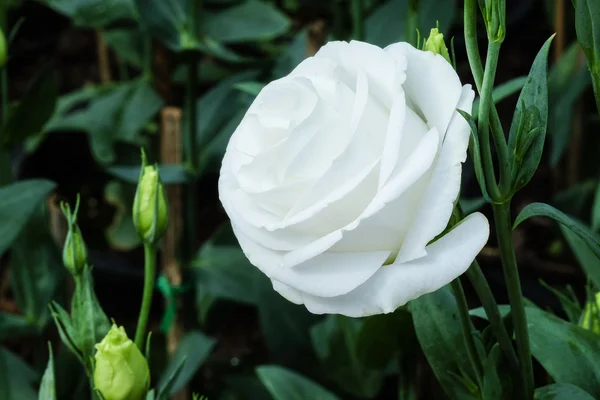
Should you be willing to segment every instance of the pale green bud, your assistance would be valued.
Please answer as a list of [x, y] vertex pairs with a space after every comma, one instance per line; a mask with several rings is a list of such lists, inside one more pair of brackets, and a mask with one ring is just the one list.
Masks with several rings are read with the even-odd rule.
[[2, 29], [0, 29], [0, 68], [4, 66], [6, 63], [7, 59], [8, 47], [7, 43], [6, 38]]
[[78, 196], [74, 212], [71, 212], [69, 205], [65, 203], [61, 203], [61, 208], [67, 220], [68, 226], [68, 231], [63, 248], [63, 263], [68, 270], [74, 275], [79, 275], [83, 270], [87, 262], [87, 249], [80, 230], [77, 224], [77, 215], [79, 207], [79, 196]]
[[486, 2], [480, 3], [481, 9], [483, 14], [489, 41], [492, 42], [503, 42], [506, 34], [506, 0], [484, 0]]
[[596, 293], [594, 301], [588, 301], [584, 309], [582, 317], [580, 322], [580, 326], [584, 328], [592, 331], [600, 335], [600, 292]]
[[166, 230], [168, 223], [168, 213], [167, 200], [163, 186], [156, 166], [147, 166], [145, 156], [142, 150], [142, 167], [133, 206], [133, 220], [136, 230], [143, 241], [147, 243], [156, 243], [162, 236]]
[[150, 380], [150, 373], [147, 361], [133, 341], [129, 339], [123, 327], [117, 327], [114, 323], [111, 329], [100, 343], [96, 344], [95, 365], [93, 377], [95, 389], [99, 390], [106, 400], [139, 400], [144, 398], [149, 388]]
[[450, 55], [449, 54], [448, 49], [444, 41], [444, 35], [436, 28], [432, 28], [429, 36], [426, 41], [424, 50], [427, 51], [433, 52], [434, 54], [438, 54], [445, 58], [447, 61], [451, 63]]

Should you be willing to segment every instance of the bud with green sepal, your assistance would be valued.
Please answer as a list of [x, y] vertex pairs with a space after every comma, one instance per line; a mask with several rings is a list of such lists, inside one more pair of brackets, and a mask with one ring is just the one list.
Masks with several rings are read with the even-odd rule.
[[438, 28], [432, 28], [429, 37], [425, 40], [424, 50], [427, 51], [433, 52], [434, 54], [438, 54], [445, 58], [448, 62], [452, 63], [449, 52], [444, 40], [444, 35], [440, 32]]
[[93, 379], [95, 390], [99, 391], [105, 400], [139, 400], [144, 398], [149, 389], [150, 379], [150, 373], [147, 360], [134, 343], [127, 335], [123, 327], [114, 324], [101, 342], [96, 345], [95, 363]]
[[148, 166], [146, 156], [142, 148], [141, 154], [142, 156], [142, 164], [133, 206], [133, 220], [136, 230], [143, 242], [155, 244], [160, 239], [166, 230], [168, 223], [168, 213], [167, 200], [164, 188], [159, 176], [158, 165]]
[[480, 2], [481, 11], [483, 15], [486, 27], [489, 42], [503, 42], [506, 34], [506, 0], [486, 0]]
[[70, 207], [67, 203], [62, 202], [60, 206], [68, 222], [68, 231], [63, 250], [63, 263], [68, 270], [74, 275], [80, 275], [87, 263], [87, 249], [80, 230], [77, 224], [77, 217], [80, 201], [79, 194], [74, 211], [72, 213]]

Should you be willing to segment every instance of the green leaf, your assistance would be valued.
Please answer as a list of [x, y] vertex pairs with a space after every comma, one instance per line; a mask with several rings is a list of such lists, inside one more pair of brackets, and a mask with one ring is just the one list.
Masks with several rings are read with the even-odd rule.
[[84, 364], [81, 352], [78, 347], [78, 334], [74, 327], [70, 316], [57, 302], [51, 302], [49, 305], [50, 310], [62, 342], [81, 363]]
[[600, 20], [600, 1], [596, 0], [577, 0], [575, 3], [575, 25], [578, 40], [586, 56], [589, 65], [591, 66], [600, 62], [600, 27], [597, 22]]
[[512, 190], [515, 192], [526, 185], [533, 176], [541, 159], [545, 140], [548, 115], [548, 98], [547, 75], [548, 54], [553, 36], [545, 42], [535, 59], [526, 82], [519, 97], [511, 125], [509, 139], [509, 149], [512, 167]]
[[37, 328], [21, 315], [8, 314], [0, 311], [0, 342], [21, 336], [28, 336], [37, 333]]
[[100, 342], [106, 335], [110, 329], [111, 325], [98, 300], [94, 291], [94, 284], [90, 266], [86, 266], [81, 274], [75, 276], [75, 290], [73, 294], [71, 305], [72, 321], [73, 330], [76, 336], [71, 338], [76, 340], [77, 347], [81, 353], [86, 371], [91, 374], [93, 370], [91, 360], [95, 352], [95, 344]]
[[488, 400], [507, 400], [512, 399], [512, 384], [507, 373], [508, 369], [507, 365], [503, 362], [500, 348], [497, 342], [492, 348], [488, 355], [484, 363], [484, 377], [482, 398]]
[[57, 77], [54, 71], [50, 69], [44, 69], [36, 78], [26, 92], [23, 98], [16, 107], [9, 115], [7, 120], [1, 131], [2, 143], [4, 146], [22, 141], [31, 135], [35, 135], [41, 133], [42, 129], [53, 113], [56, 106], [58, 94], [58, 84]]
[[39, 204], [36, 210], [15, 242], [11, 251], [11, 258], [10, 281], [17, 304], [30, 324], [35, 326], [40, 332], [50, 319], [48, 304], [54, 295], [59, 284], [65, 274], [60, 251], [55, 242], [48, 227], [48, 217], [45, 204]]
[[531, 203], [521, 210], [521, 211], [514, 221], [513, 230], [524, 221], [529, 218], [542, 216], [549, 217], [553, 219], [560, 224], [568, 228], [582, 240], [589, 248], [595, 256], [600, 258], [600, 239], [596, 233], [586, 226], [551, 206], [543, 203]]
[[229, 7], [217, 13], [211, 13], [207, 14], [203, 24], [204, 33], [209, 37], [217, 41], [224, 43], [235, 43], [272, 40], [285, 33], [290, 29], [291, 23], [290, 19], [284, 14], [272, 5], [266, 2], [257, 0], [247, 0], [241, 4]]
[[172, 50], [176, 51], [180, 51], [187, 48], [195, 48], [197, 40], [197, 33], [190, 30], [192, 23], [190, 19], [194, 17], [190, 8], [191, 2], [184, 0], [174, 0], [170, 1], [156, 0], [135, 0], [136, 5], [143, 25], [149, 32], [154, 37], [161, 41]]
[[0, 227], [0, 255], [4, 253], [17, 237], [29, 219], [40, 204], [54, 188], [56, 184], [47, 180], [33, 179], [19, 182], [0, 188], [0, 219], [2, 223]]
[[241, 82], [234, 85], [234, 88], [243, 92], [245, 92], [252, 95], [257, 96], [263, 88], [264, 88], [265, 84], [258, 82]]
[[256, 368], [256, 372], [259, 378], [271, 394], [275, 400], [337, 400], [336, 396], [319, 385], [296, 373], [279, 366], [269, 365], [264, 365]]
[[566, 240], [583, 270], [596, 287], [600, 289], [600, 257], [591, 250], [589, 245], [576, 234], [562, 224], [560, 228]]
[[42, 0], [42, 2], [59, 12], [71, 18], [77, 26], [93, 28], [101, 28], [113, 23], [120, 21], [134, 20], [137, 18], [135, 8], [132, 0]]
[[103, 33], [103, 38], [106, 43], [116, 54], [121, 62], [124, 62], [131, 66], [139, 69], [143, 68], [144, 59], [143, 50], [143, 42], [144, 38], [138, 26], [134, 28], [117, 28], [105, 30]]
[[596, 397], [600, 397], [600, 342], [597, 334], [565, 321], [540, 309], [527, 307], [526, 309], [532, 353], [556, 383], [568, 383], [580, 387]]
[[37, 397], [37, 393], [33, 386], [38, 382], [39, 378], [38, 374], [31, 367], [15, 354], [0, 346], [0, 398], [3, 400], [35, 400]]
[[41, 382], [38, 396], [38, 400], [57, 400], [55, 382], [54, 361], [51, 343], [49, 341], [48, 345], [49, 351], [49, 358], [47, 366], [42, 378]]
[[377, 315], [367, 318], [359, 331], [356, 344], [356, 350], [357, 356], [361, 363], [370, 368], [379, 369], [385, 369], [390, 363], [394, 359], [402, 352], [410, 352], [411, 343], [417, 345], [411, 314], [405, 308], [400, 308], [393, 313]]
[[115, 207], [115, 212], [112, 220], [110, 224], [106, 229], [105, 236], [111, 248], [123, 251], [133, 250], [141, 244], [141, 240], [137, 232], [133, 223], [132, 208], [136, 190], [136, 186], [128, 185], [116, 180], [112, 180], [105, 186], [104, 195], [105, 201]]
[[487, 191], [487, 187], [485, 181], [485, 176], [482, 163], [480, 150], [479, 137], [477, 133], [477, 127], [472, 116], [462, 110], [457, 109], [457, 112], [466, 120], [470, 127], [471, 137], [470, 135], [469, 151], [474, 167], [477, 181], [478, 181], [483, 198], [487, 202], [492, 202]]
[[535, 400], [592, 400], [595, 398], [579, 387], [569, 384], [561, 383], [563, 384], [553, 384], [535, 389], [534, 397]]
[[[408, 10], [408, 0], [387, 0], [366, 18], [364, 22], [365, 28], [365, 41], [383, 48], [391, 44], [399, 42], [405, 39], [406, 35], [406, 17]], [[436, 26], [431, 26], [430, 29]]]
[[[496, 104], [505, 99], [522, 90], [527, 80], [527, 77], [523, 76], [509, 80], [495, 87], [492, 92], [492, 101]], [[477, 119], [478, 115], [478, 111], [480, 100], [479, 98], [476, 98], [473, 103], [472, 112], [473, 119]]]
[[[193, 377], [197, 371], [207, 358], [216, 344], [216, 340], [205, 335], [198, 331], [191, 331], [184, 336], [170, 362], [158, 383], [159, 393], [163, 393], [170, 397], [181, 390]], [[168, 382], [168, 377], [173, 376], [178, 369], [179, 371], [171, 382]], [[183, 362], [182, 368], [178, 366]]]
[[550, 165], [555, 166], [560, 162], [563, 157], [571, 136], [573, 111], [577, 101], [582, 95], [590, 83], [590, 77], [586, 66], [579, 63], [580, 48], [577, 43], [573, 43], [565, 52], [558, 62], [553, 65], [549, 73], [548, 85], [549, 95], [549, 111], [548, 134], [551, 139], [550, 156]]
[[[463, 375], [462, 371], [472, 371], [472, 369], [465, 346], [459, 319], [456, 301], [448, 287], [444, 287], [434, 292], [424, 295], [410, 302], [410, 307], [418, 339], [422, 349], [436, 377], [450, 398], [471, 399], [478, 398], [477, 388], [471, 377]], [[454, 377], [462, 377], [464, 381], [459, 381]]]
[[384, 376], [384, 370], [373, 368], [363, 363], [359, 355], [360, 333], [365, 321], [361, 319], [354, 319], [336, 315], [330, 315], [311, 329], [311, 336], [314, 349], [322, 364], [321, 375], [335, 382], [339, 388], [352, 395], [367, 398], [374, 398], [380, 391]]

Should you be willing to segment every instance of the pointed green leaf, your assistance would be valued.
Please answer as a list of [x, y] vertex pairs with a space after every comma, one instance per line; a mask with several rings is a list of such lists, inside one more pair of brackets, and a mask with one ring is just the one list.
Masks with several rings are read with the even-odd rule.
[[47, 180], [33, 179], [19, 182], [0, 188], [0, 220], [2, 223], [0, 226], [0, 255], [4, 253], [17, 237], [35, 210], [54, 188], [56, 184]]
[[478, 398], [477, 388], [465, 383], [474, 381], [471, 377], [462, 375], [461, 371], [473, 371], [468, 357], [459, 320], [458, 311], [456, 301], [449, 288], [446, 286], [436, 291], [422, 296], [410, 302], [410, 307], [418, 339], [429, 364], [438, 380], [450, 398], [473, 399]]
[[600, 258], [591, 250], [590, 246], [575, 233], [563, 225], [561, 225], [560, 228], [566, 240], [583, 270], [596, 287], [600, 289]]
[[45, 371], [41, 381], [38, 398], [40, 400], [56, 400], [57, 398], [56, 394], [54, 365], [54, 361], [53, 356], [52, 347], [50, 343], [48, 343], [49, 353], [49, 360]]
[[533, 176], [541, 159], [545, 140], [548, 115], [548, 95], [547, 74], [548, 54], [553, 36], [545, 42], [535, 59], [526, 82], [519, 97], [511, 125], [509, 139], [509, 149], [513, 171], [512, 186], [514, 192], [526, 185]]
[[549, 217], [553, 219], [560, 224], [569, 229], [581, 239], [589, 248], [594, 255], [600, 258], [600, 237], [589, 228], [580, 222], [572, 218], [553, 207], [547, 204], [541, 203], [531, 203], [521, 210], [521, 211], [514, 221], [513, 230], [515, 228], [525, 220], [529, 218], [542, 216]]
[[513, 398], [512, 383], [507, 373], [508, 369], [507, 365], [503, 362], [500, 347], [497, 342], [492, 348], [487, 357], [484, 363], [484, 371], [483, 394], [482, 398], [488, 400], [508, 400]]
[[264, 365], [256, 368], [256, 372], [259, 378], [271, 394], [275, 400], [337, 400], [337, 397], [332, 393], [308, 379], [282, 367], [271, 365]]
[[534, 400], [593, 400], [594, 398], [588, 393], [579, 387], [569, 384], [562, 383], [560, 384], [553, 384], [535, 389]]
[[469, 150], [474, 167], [477, 180], [479, 184], [484, 200], [488, 202], [491, 202], [487, 189], [483, 167], [481, 158], [479, 138], [477, 132], [477, 127], [472, 116], [462, 110], [457, 109], [458, 113], [466, 120], [470, 127], [471, 136], [470, 137]]
[[81, 353], [78, 347], [78, 338], [77, 333], [74, 328], [69, 314], [56, 302], [51, 302], [49, 305], [50, 310], [62, 342], [81, 363], [84, 363]]
[[169, 365], [163, 374], [158, 384], [159, 394], [163, 393], [169, 397], [180, 391], [193, 377], [197, 371], [210, 354], [216, 343], [216, 340], [205, 335], [198, 331], [193, 331], [186, 334], [180, 343]]

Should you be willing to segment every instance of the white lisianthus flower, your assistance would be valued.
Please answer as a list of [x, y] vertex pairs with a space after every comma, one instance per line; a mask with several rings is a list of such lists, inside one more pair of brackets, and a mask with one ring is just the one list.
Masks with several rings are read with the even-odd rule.
[[384, 49], [362, 42], [329, 42], [313, 57], [307, 59], [286, 77], [272, 82], [261, 91], [231, 138], [223, 160], [219, 183], [220, 199], [231, 221], [236, 236], [249, 261], [270, 278], [276, 291], [292, 302], [305, 305], [311, 313], [339, 314], [354, 317], [393, 312], [396, 308], [421, 295], [437, 290], [465, 272], [489, 238], [488, 220], [480, 213], [471, 214], [450, 232], [433, 241], [446, 228], [459, 194], [462, 164], [465, 160], [470, 134], [468, 125], [456, 108], [471, 113], [474, 93], [469, 84], [463, 87], [453, 67], [442, 56], [419, 50], [406, 43], [396, 43]]

